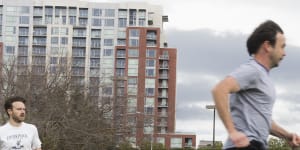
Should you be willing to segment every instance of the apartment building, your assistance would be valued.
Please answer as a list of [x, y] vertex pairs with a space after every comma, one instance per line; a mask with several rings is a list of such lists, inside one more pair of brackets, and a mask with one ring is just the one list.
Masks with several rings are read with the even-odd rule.
[[[195, 137], [179, 136], [175, 132], [176, 72], [177, 52], [176, 48], [169, 48], [164, 37], [163, 23], [168, 21], [168, 17], [163, 15], [162, 7], [145, 3], [102, 3], [74, 0], [0, 0], [0, 40], [3, 44], [2, 58], [4, 62], [15, 58], [20, 74], [28, 65], [33, 73], [37, 75], [47, 72], [54, 73], [58, 71], [60, 64], [70, 64], [70, 68], [73, 82], [88, 89], [94, 100], [98, 100], [104, 95], [114, 97], [112, 117], [114, 126], [119, 129], [116, 136], [116, 141], [121, 141], [125, 138], [135, 146], [139, 146], [144, 140], [164, 144], [167, 148], [172, 148], [172, 136], [177, 140], [176, 144], [185, 147], [187, 142], [192, 143], [191, 147], [195, 147]], [[122, 131], [130, 126], [130, 131]], [[99, 83], [105, 85], [98, 87]], [[182, 142], [178, 142], [180, 137]]]

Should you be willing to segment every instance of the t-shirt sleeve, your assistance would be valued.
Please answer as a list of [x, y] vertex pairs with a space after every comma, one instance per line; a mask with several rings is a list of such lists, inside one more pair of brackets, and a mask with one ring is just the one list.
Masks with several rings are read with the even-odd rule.
[[250, 65], [245, 65], [240, 67], [228, 75], [234, 78], [236, 80], [240, 87], [240, 90], [244, 90], [254, 88], [256, 85], [257, 81], [259, 78], [259, 74], [258, 70], [254, 67]]
[[41, 147], [41, 142], [39, 137], [37, 128], [34, 126], [34, 132], [32, 144], [32, 149], [42, 148]]

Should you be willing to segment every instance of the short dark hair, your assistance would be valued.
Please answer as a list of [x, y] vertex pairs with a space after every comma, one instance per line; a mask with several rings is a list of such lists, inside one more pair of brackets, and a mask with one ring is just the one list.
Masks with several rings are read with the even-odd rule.
[[256, 54], [259, 48], [263, 42], [268, 41], [269, 41], [272, 46], [275, 46], [276, 41], [276, 37], [277, 33], [285, 34], [281, 28], [278, 24], [271, 20], [267, 20], [258, 26], [249, 37], [247, 41], [247, 47], [249, 55]]
[[8, 110], [8, 109], [12, 109], [12, 103], [17, 102], [23, 102], [25, 104], [26, 103], [26, 99], [22, 97], [18, 96], [12, 96], [14, 97], [10, 97], [6, 99], [4, 106], [6, 112], [9, 117]]

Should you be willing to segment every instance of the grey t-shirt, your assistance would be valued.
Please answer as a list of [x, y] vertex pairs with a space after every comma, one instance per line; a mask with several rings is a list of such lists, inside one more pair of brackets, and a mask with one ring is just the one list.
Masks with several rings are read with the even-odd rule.
[[[234, 124], [237, 130], [242, 132], [246, 134], [249, 140], [256, 140], [262, 142], [267, 148], [267, 139], [269, 135], [271, 126], [272, 118], [272, 110], [275, 100], [275, 89], [269, 77], [269, 73], [264, 67], [254, 60], [250, 60], [249, 62], [242, 65], [228, 76], [235, 78], [240, 87], [240, 91], [236, 93], [230, 94], [230, 109]], [[230, 139], [228, 138], [224, 146], [224, 148], [234, 147], [234, 145]]]

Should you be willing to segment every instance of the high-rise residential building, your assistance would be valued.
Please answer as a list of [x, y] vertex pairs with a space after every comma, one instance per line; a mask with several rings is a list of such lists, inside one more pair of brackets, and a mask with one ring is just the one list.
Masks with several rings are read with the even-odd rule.
[[[0, 41], [4, 49], [0, 53], [4, 62], [15, 57], [20, 72], [25, 68], [21, 65], [29, 66], [34, 74], [41, 74], [45, 72], [56, 73], [59, 64], [70, 64], [72, 80], [89, 90], [95, 100], [99, 99], [103, 94], [114, 97], [112, 114], [113, 124], [118, 129], [115, 141], [121, 141], [125, 138], [135, 146], [146, 140], [151, 142], [164, 144], [167, 148], [178, 147], [195, 147], [195, 135], [175, 134], [176, 70], [177, 55], [176, 48], [169, 48], [164, 35], [163, 24], [168, 21], [168, 16], [164, 16], [160, 6], [143, 3], [102, 3], [74, 0], [0, 0]], [[122, 131], [130, 126], [130, 131]], [[100, 83], [106, 86], [94, 86]]]

